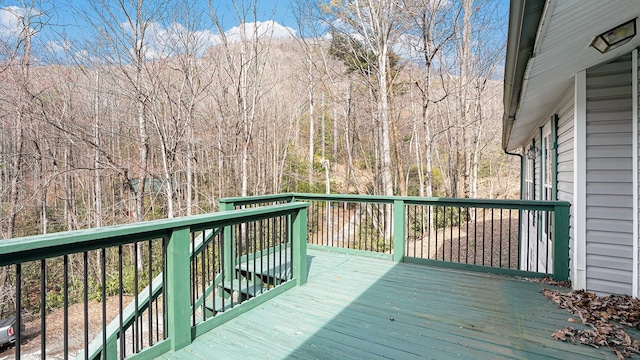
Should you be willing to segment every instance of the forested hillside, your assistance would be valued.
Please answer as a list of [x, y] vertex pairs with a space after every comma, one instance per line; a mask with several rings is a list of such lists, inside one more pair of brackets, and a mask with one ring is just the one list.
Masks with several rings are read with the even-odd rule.
[[[43, 4], [31, 2], [20, 10], [12, 9], [20, 30], [0, 38], [0, 238], [6, 238], [216, 211], [216, 198], [291, 191], [458, 197], [518, 197], [518, 159], [504, 155], [500, 147], [504, 35], [495, 30], [507, 28], [495, 2], [419, 0], [389, 1], [292, 1], [298, 24], [297, 33], [285, 38], [272, 36], [276, 22], [258, 23], [249, 0], [237, 9], [238, 26], [232, 35], [214, 11], [202, 12], [190, 1], [104, 1], [97, 1], [81, 14], [92, 25], [82, 43], [41, 37], [48, 25]], [[216, 36], [214, 42], [204, 36], [203, 23]]]

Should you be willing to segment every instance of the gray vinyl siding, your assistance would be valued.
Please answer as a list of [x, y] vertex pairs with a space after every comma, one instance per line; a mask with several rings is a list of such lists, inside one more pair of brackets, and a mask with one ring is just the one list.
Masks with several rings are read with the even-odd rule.
[[615, 61], [587, 70], [586, 155], [586, 253], [586, 264], [587, 290], [603, 295], [610, 294], [631, 294], [632, 289], [633, 215], [632, 136], [632, 76], [630, 56], [626, 56]]
[[[556, 113], [558, 114], [557, 135], [557, 175], [556, 179], [557, 199], [563, 201], [574, 202], [574, 128], [574, 85], [572, 84], [561, 100]], [[574, 226], [574, 208], [570, 206], [570, 240], [569, 242], [570, 250], [569, 254], [573, 254]], [[572, 268], [570, 263], [570, 269]]]

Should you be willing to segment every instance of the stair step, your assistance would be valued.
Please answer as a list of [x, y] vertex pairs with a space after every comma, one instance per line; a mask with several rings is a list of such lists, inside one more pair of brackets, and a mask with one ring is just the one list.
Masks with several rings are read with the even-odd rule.
[[[225, 311], [230, 309], [234, 306], [238, 304], [238, 301], [234, 301], [229, 298], [224, 299], [220, 297], [211, 297], [205, 301], [205, 305], [206, 309], [210, 311], [214, 314]], [[213, 303], [215, 298], [215, 304]]]
[[237, 281], [226, 281], [222, 284], [222, 288], [227, 292], [231, 292], [232, 291], [237, 292], [244, 297], [254, 297], [262, 293], [267, 290], [267, 289], [261, 281], [251, 281], [247, 283], [245, 279], [239, 282]]

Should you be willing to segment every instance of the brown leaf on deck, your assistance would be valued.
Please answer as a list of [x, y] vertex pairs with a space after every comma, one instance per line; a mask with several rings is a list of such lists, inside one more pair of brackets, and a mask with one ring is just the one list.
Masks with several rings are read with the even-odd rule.
[[544, 289], [542, 292], [544, 296], [552, 301], [559, 307], [565, 309], [578, 318], [570, 317], [568, 321], [574, 323], [581, 323], [589, 328], [583, 330], [566, 327], [551, 334], [555, 340], [578, 342], [596, 348], [607, 346], [620, 360], [640, 354], [640, 341], [627, 333], [621, 325], [624, 325], [640, 329], [640, 300], [628, 296], [614, 295], [601, 297], [583, 290], [571, 291], [565, 293], [552, 289]]

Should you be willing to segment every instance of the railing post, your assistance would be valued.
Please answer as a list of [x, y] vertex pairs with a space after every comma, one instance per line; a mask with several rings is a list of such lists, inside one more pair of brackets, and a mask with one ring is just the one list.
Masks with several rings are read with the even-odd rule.
[[569, 204], [565, 203], [555, 205], [554, 210], [554, 220], [553, 241], [554, 245], [553, 254], [553, 278], [557, 281], [569, 280], [569, 218], [570, 214], [569, 209]]
[[[223, 273], [224, 281], [229, 281], [233, 279], [234, 273], [234, 266], [235, 260], [232, 243], [232, 226], [226, 226], [223, 230]], [[234, 210], [234, 203], [222, 202], [220, 204], [220, 211], [229, 211]]]
[[308, 274], [307, 273], [307, 211], [308, 203], [307, 206], [301, 209], [292, 215], [292, 235], [293, 257], [293, 275], [296, 280], [296, 284], [299, 286], [306, 283]]
[[188, 227], [173, 230], [167, 245], [166, 254], [166, 291], [167, 297], [165, 300], [167, 303], [167, 328], [172, 350], [178, 350], [190, 344], [191, 340], [190, 309], [190, 248], [189, 244], [190, 238], [190, 230]]
[[406, 226], [405, 215], [405, 205], [403, 200], [394, 200], [393, 207], [393, 261], [398, 262], [402, 262], [404, 258], [405, 250], [405, 230]]

